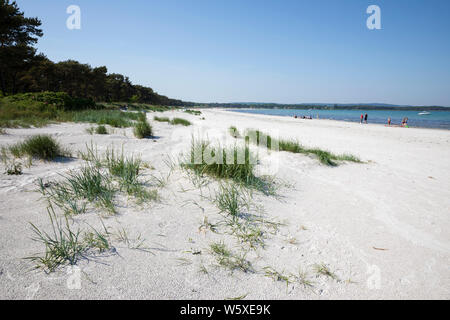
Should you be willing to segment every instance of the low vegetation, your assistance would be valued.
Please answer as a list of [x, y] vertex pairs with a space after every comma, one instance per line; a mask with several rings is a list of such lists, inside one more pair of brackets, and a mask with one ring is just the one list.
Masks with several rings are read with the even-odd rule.
[[[252, 129], [245, 130], [245, 139], [246, 143], [252, 143], [262, 147], [277, 151], [283, 151], [315, 156], [322, 164], [329, 166], [337, 166], [339, 161], [361, 162], [361, 160], [355, 156], [348, 154], [337, 155], [325, 150], [317, 148], [309, 148], [302, 146], [297, 140], [276, 139], [258, 130]], [[230, 135], [236, 138], [241, 137], [236, 127], [230, 127], [229, 130]]]
[[176, 118], [178, 117], [174, 118], [169, 122], [173, 125], [178, 125], [189, 126], [193, 124], [191, 122], [187, 120], [182, 118]]
[[75, 229], [69, 222], [67, 216], [58, 219], [52, 207], [48, 207], [48, 215], [51, 223], [52, 231], [48, 232], [43, 231], [31, 223], [34, 234], [33, 240], [43, 244], [45, 247], [45, 252], [41, 255], [37, 254], [30, 257], [24, 258], [32, 261], [36, 266], [36, 268], [41, 268], [48, 272], [55, 271], [56, 268], [63, 265], [74, 265], [81, 259], [91, 254], [104, 252], [111, 249], [109, 239], [109, 235], [106, 229], [100, 232], [95, 229], [89, 232], [83, 232], [79, 229]]
[[45, 182], [39, 179], [39, 190], [51, 205], [55, 205], [61, 209], [65, 214], [72, 215], [80, 214], [86, 212], [88, 205], [92, 204], [110, 214], [114, 214], [116, 210], [114, 201], [115, 197], [118, 192], [124, 192], [129, 196], [133, 197], [140, 203], [158, 200], [158, 194], [156, 190], [148, 189], [141, 180], [141, 167], [142, 163], [139, 158], [131, 156], [126, 158], [123, 153], [118, 153], [112, 149], [108, 149], [104, 155], [100, 156], [91, 144], [85, 153], [80, 153], [81, 157], [88, 162], [79, 170], [71, 171], [65, 175], [58, 181]]
[[229, 132], [232, 137], [236, 138], [240, 138], [241, 136], [238, 130], [235, 126], [230, 126], [229, 128]]
[[202, 114], [201, 111], [197, 110], [194, 110], [188, 109], [183, 111], [186, 113], [188, 113], [193, 115], [200, 116]]
[[160, 122], [165, 122], [170, 123], [170, 119], [167, 117], [162, 117], [154, 116], [154, 120]]
[[245, 254], [241, 254], [237, 255], [233, 253], [228, 249], [224, 243], [211, 243], [210, 246], [210, 252], [214, 255], [219, 266], [223, 267], [231, 271], [239, 270], [246, 273], [249, 272], [255, 272], [250, 262], [246, 259]]
[[49, 135], [36, 135], [25, 139], [23, 142], [20, 142], [10, 146], [7, 148], [12, 155], [17, 158], [20, 158], [24, 156], [45, 160], [53, 160], [58, 157], [69, 157], [71, 156], [70, 152], [62, 147], [59, 142]]
[[108, 132], [105, 126], [103, 125], [98, 126], [95, 130], [95, 133], [98, 134], [108, 134]]
[[149, 123], [146, 118], [142, 119], [142, 118], [135, 124], [134, 129], [134, 133], [137, 138], [140, 139], [153, 136], [153, 132], [152, 127]]

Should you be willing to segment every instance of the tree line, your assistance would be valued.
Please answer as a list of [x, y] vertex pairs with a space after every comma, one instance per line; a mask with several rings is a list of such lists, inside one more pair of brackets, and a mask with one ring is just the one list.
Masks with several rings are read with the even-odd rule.
[[5, 0], [0, 0], [0, 90], [4, 96], [18, 93], [47, 91], [54, 92], [64, 92], [73, 97], [86, 98], [96, 101], [110, 102], [115, 101], [177, 106], [194, 104], [182, 100], [172, 99], [154, 92], [152, 88], [133, 84], [127, 76], [115, 73], [109, 73], [105, 66], [95, 67], [72, 60], [63, 61], [56, 63], [50, 60], [43, 54], [38, 54], [34, 46], [42, 35], [41, 22], [38, 18], [30, 18], [24, 17], [24, 13], [20, 11], [15, 1]]

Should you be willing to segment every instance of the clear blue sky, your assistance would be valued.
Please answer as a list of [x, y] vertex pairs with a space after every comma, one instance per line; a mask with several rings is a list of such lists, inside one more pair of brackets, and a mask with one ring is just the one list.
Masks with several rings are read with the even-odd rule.
[[[149, 86], [159, 93], [174, 98], [199, 102], [226, 102], [247, 101], [289, 103], [317, 102], [338, 103], [368, 103], [372, 102], [417, 105], [450, 105], [450, 0], [348, 0], [268, 1], [232, 0], [222, 1], [208, 0], [162, 1], [60, 0], [17, 0], [18, 6], [29, 16], [38, 16], [43, 22], [44, 37], [38, 42], [38, 49], [54, 61], [72, 59], [95, 66], [106, 65], [109, 72], [116, 72], [129, 76], [133, 83]], [[381, 7], [381, 30], [368, 30], [366, 26], [366, 9], [371, 3]], [[81, 30], [66, 29], [67, 8], [71, 3], [81, 7]]]

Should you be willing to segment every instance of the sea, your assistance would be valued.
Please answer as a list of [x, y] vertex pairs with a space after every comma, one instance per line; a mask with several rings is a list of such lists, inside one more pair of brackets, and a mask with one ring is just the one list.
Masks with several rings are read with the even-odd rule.
[[368, 114], [368, 123], [387, 124], [388, 118], [391, 118], [391, 125], [400, 125], [404, 117], [408, 118], [407, 125], [411, 127], [437, 128], [450, 130], [450, 107], [448, 111], [429, 111], [430, 114], [424, 115], [419, 115], [420, 111], [400, 110], [369, 110], [341, 109], [337, 110], [313, 109], [265, 109], [227, 109], [231, 111], [246, 113], [272, 115], [292, 117], [295, 115], [298, 117], [309, 116], [313, 118], [328, 119], [352, 122], [360, 122], [360, 118], [361, 114]]

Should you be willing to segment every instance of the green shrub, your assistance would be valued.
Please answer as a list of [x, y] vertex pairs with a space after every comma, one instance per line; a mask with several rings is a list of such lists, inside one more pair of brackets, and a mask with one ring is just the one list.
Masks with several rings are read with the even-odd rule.
[[153, 136], [153, 133], [151, 125], [149, 124], [147, 120], [143, 121], [140, 121], [135, 124], [134, 131], [135, 136], [139, 139], [146, 138], [144, 137], [149, 137]]
[[62, 148], [58, 142], [52, 137], [48, 135], [37, 135], [28, 138], [24, 141], [16, 144], [9, 147], [9, 151], [10, 151], [12, 155], [19, 158], [25, 155], [36, 158], [46, 160], [52, 160], [58, 157], [70, 156], [70, 153]]
[[96, 133], [99, 134], [108, 134], [106, 127], [103, 125], [99, 125], [101, 126], [98, 126], [95, 130]]

